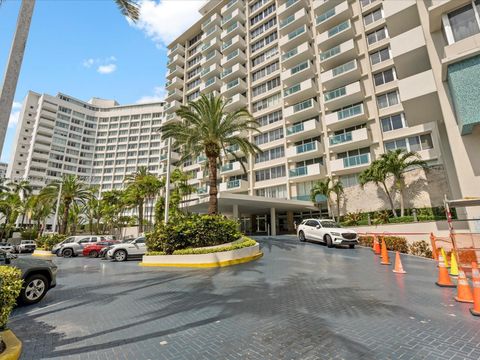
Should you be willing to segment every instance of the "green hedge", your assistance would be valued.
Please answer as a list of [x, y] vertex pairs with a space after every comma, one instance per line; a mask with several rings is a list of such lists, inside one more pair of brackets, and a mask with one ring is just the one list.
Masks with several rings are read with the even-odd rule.
[[5, 329], [11, 312], [16, 303], [16, 301], [20, 293], [22, 286], [21, 271], [15, 267], [5, 266], [0, 266], [0, 331]]
[[32, 228], [30, 229], [26, 229], [21, 232], [21, 238], [24, 240], [35, 240], [38, 236], [38, 232], [36, 229]]
[[36, 242], [37, 245], [37, 249], [42, 249], [47, 251], [51, 250], [53, 246], [61, 242], [67, 238], [67, 236], [66, 235], [56, 234], [50, 234], [46, 235], [42, 235]]
[[191, 214], [189, 215], [181, 215], [170, 220], [166, 225], [162, 223], [158, 224], [153, 232], [146, 234], [146, 243], [149, 252], [162, 252], [168, 254], [172, 254], [177, 250], [193, 248], [213, 246], [236, 241], [243, 236], [239, 231], [237, 222], [219, 215], [205, 215]]
[[[254, 246], [256, 243], [256, 241], [247, 237], [242, 238], [244, 239], [239, 240], [228, 246], [209, 248], [210, 249], [196, 248], [190, 248], [179, 250], [175, 250], [172, 255], [186, 255], [207, 254], [228, 251], [236, 250], [248, 247]], [[166, 252], [159, 252], [151, 251], [153, 252], [147, 252], [146, 256], [147, 255], [166, 255]]]
[[[408, 253], [408, 245], [407, 241], [404, 237], [392, 236], [385, 236], [385, 242], [388, 250], [394, 251], [398, 251], [402, 253]], [[366, 246], [371, 248], [373, 244], [373, 236], [359, 236], [359, 241], [360, 245]], [[382, 237], [377, 237], [380, 242]]]

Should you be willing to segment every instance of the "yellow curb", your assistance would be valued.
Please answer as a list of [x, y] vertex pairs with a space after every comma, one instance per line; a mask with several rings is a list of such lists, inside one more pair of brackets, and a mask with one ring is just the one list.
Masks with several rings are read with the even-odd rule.
[[170, 267], [193, 268], [203, 268], [224, 267], [244, 263], [252, 261], [258, 259], [263, 256], [263, 252], [259, 252], [258, 254], [251, 256], [233, 260], [228, 260], [220, 262], [212, 263], [183, 263], [185, 264], [179, 263], [175, 264], [155, 263], [148, 263], [140, 262], [139, 265], [146, 267]]
[[55, 255], [53, 254], [32, 254], [32, 256], [43, 257], [50, 257]]
[[9, 330], [4, 330], [6, 331], [0, 332], [0, 336], [5, 344], [6, 348], [4, 352], [0, 354], [0, 360], [18, 360], [20, 357], [22, 349], [22, 342], [17, 338], [13, 332]]
[[32, 254], [32, 256], [37, 256], [41, 257], [45, 256], [50, 257], [48, 256], [53, 256], [56, 254], [52, 254], [50, 251], [44, 250], [35, 250]]

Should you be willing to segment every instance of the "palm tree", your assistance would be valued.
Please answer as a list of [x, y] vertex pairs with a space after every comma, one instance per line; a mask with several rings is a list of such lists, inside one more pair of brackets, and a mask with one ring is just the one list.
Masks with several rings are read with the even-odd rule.
[[183, 153], [182, 162], [188, 157], [195, 157], [205, 154], [208, 160], [209, 178], [209, 201], [208, 214], [217, 214], [218, 210], [217, 187], [217, 165], [221, 163], [221, 152], [232, 154], [235, 159], [241, 163], [245, 170], [243, 163], [233, 151], [231, 147], [238, 147], [245, 155], [254, 154], [262, 151], [254, 144], [250, 143], [248, 139], [244, 138], [240, 134], [247, 131], [257, 131], [258, 123], [245, 108], [230, 112], [225, 112], [225, 106], [229, 103], [220, 97], [216, 97], [212, 94], [208, 96], [202, 94], [200, 98], [194, 101], [190, 101], [187, 105], [183, 105], [176, 113], [183, 121], [166, 124], [162, 129], [162, 139], [170, 138], [174, 139], [174, 147], [180, 147]]
[[[3, 148], [4, 140], [9, 118], [12, 108], [14, 97], [27, 40], [32, 16], [34, 10], [35, 0], [23, 0], [20, 9], [15, 33], [6, 67], [4, 82], [0, 92], [0, 149]], [[140, 14], [138, 6], [133, 0], [114, 0], [122, 14], [135, 23], [138, 19]], [[0, 5], [2, 4], [3, 0], [0, 0]]]
[[375, 160], [369, 167], [361, 172], [359, 176], [359, 182], [363, 189], [366, 184], [371, 182], [376, 184], [378, 187], [380, 183], [389, 201], [393, 215], [397, 218], [397, 214], [391, 191], [389, 189], [386, 183], [389, 176], [384, 166], [383, 167], [383, 162], [379, 160]]
[[28, 180], [22, 180], [19, 182], [10, 182], [6, 185], [15, 193], [18, 194], [20, 199], [22, 203], [23, 209], [21, 212], [22, 217], [20, 225], [23, 226], [27, 209], [27, 202], [28, 198], [32, 192], [33, 190], [32, 186]]
[[[331, 185], [330, 187], [331, 182], [331, 178], [327, 177], [323, 180], [318, 181], [314, 184], [311, 190], [311, 201], [315, 203], [318, 195], [323, 196], [326, 198], [328, 212], [330, 213], [331, 206], [330, 201], [330, 197], [332, 190]], [[334, 217], [333, 215], [332, 213], [332, 217]]]
[[335, 194], [336, 198], [337, 214], [337, 221], [340, 222], [340, 204], [341, 198], [344, 193], [344, 189], [343, 185], [341, 181], [338, 180], [332, 183], [331, 192]]
[[[125, 206], [124, 199], [124, 192], [120, 190], [110, 190], [102, 193], [101, 206], [101, 216], [105, 225], [104, 228], [104, 232], [108, 228], [110, 232], [114, 232], [120, 222], [121, 215]], [[98, 225], [101, 219], [97, 218], [97, 223]]]
[[418, 153], [411, 151], [407, 151], [404, 149], [397, 149], [393, 151], [390, 151], [381, 155], [380, 161], [385, 172], [392, 175], [394, 180], [394, 187], [400, 192], [400, 216], [404, 217], [404, 207], [405, 179], [404, 174], [407, 170], [415, 168], [427, 168], [427, 163], [423, 161]]
[[[89, 196], [84, 208], [83, 212], [88, 221], [89, 229], [90, 234], [99, 233], [99, 223], [100, 221], [102, 208], [101, 207], [101, 202], [97, 195], [98, 191], [98, 186], [93, 186], [89, 188]], [[96, 231], [94, 231], [94, 223], [96, 220]]]

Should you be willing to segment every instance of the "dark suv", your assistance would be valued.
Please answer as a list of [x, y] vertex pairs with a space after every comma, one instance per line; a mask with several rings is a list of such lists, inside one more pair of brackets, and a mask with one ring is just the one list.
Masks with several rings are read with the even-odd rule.
[[44, 297], [48, 290], [56, 286], [56, 282], [57, 266], [50, 260], [37, 259], [29, 257], [17, 257], [4, 251], [0, 250], [0, 265], [14, 266], [20, 269], [22, 274], [23, 284], [19, 299], [20, 302], [27, 305], [37, 303]]

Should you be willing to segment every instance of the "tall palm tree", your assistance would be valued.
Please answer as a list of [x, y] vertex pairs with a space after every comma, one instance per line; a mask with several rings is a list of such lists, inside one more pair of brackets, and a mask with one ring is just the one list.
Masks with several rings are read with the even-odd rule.
[[391, 174], [393, 176], [395, 189], [399, 191], [400, 195], [400, 216], [404, 216], [404, 206], [405, 184], [405, 179], [404, 174], [407, 170], [415, 168], [427, 168], [427, 162], [423, 161], [418, 153], [411, 151], [407, 151], [404, 149], [397, 149], [393, 151], [390, 151], [381, 155], [380, 160], [382, 167], [387, 174]]
[[398, 216], [395, 207], [391, 190], [390, 191], [386, 183], [389, 175], [384, 167], [383, 162], [379, 160], [375, 160], [369, 167], [361, 172], [359, 176], [359, 182], [363, 189], [366, 184], [371, 182], [376, 184], [378, 187], [380, 183], [384, 191], [388, 198], [393, 215], [396, 217]]
[[[101, 216], [103, 220], [104, 224], [104, 230], [108, 229], [113, 233], [117, 227], [120, 222], [121, 215], [123, 211], [125, 206], [124, 199], [124, 191], [118, 190], [110, 190], [102, 193], [101, 204]], [[97, 225], [100, 221], [100, 219], [97, 219]]]
[[242, 160], [230, 149], [237, 146], [245, 155], [254, 154], [262, 151], [254, 144], [250, 143], [248, 139], [244, 138], [240, 134], [247, 131], [258, 131], [259, 124], [245, 108], [226, 113], [225, 106], [229, 103], [221, 97], [215, 97], [212, 93], [209, 96], [202, 94], [200, 98], [194, 101], [190, 101], [187, 105], [182, 105], [177, 114], [182, 121], [166, 124], [162, 129], [162, 139], [170, 138], [174, 139], [174, 147], [181, 147], [183, 154], [182, 161], [188, 157], [195, 157], [205, 154], [208, 160], [209, 178], [209, 201], [208, 214], [218, 214], [217, 165], [221, 163], [222, 152], [232, 154], [237, 161]]
[[[327, 177], [323, 180], [318, 181], [314, 184], [311, 190], [311, 201], [315, 203], [318, 195], [323, 196], [326, 198], [328, 212], [330, 213], [331, 209], [330, 196], [332, 192], [331, 183], [331, 178]], [[333, 212], [332, 213], [332, 217], [334, 217]]]
[[22, 217], [21, 219], [21, 223], [20, 223], [23, 227], [24, 223], [28, 204], [27, 203], [28, 198], [32, 192], [33, 190], [32, 186], [28, 180], [22, 180], [18, 182], [10, 182], [6, 185], [15, 193], [18, 194], [20, 199], [22, 203], [23, 209], [21, 212]]
[[[4, 140], [13, 103], [16, 88], [24, 55], [27, 40], [29, 32], [32, 15], [34, 10], [35, 0], [22, 0], [17, 22], [16, 29], [9, 56], [6, 67], [5, 76], [2, 88], [0, 90], [0, 149], [3, 149]], [[122, 14], [135, 23], [139, 17], [139, 8], [135, 1], [131, 0], [114, 0]], [[2, 4], [3, 0], [0, 0], [0, 5]]]
[[334, 182], [333, 181], [331, 189], [331, 193], [334, 193], [336, 197], [337, 217], [337, 221], [340, 222], [340, 205], [341, 197], [342, 197], [344, 193], [344, 189], [343, 185], [341, 181], [338, 180]]

